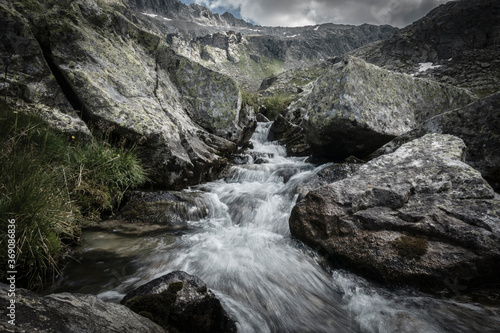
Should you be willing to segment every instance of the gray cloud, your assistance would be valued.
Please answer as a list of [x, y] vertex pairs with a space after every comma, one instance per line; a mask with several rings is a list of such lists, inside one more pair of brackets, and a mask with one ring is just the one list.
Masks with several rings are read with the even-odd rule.
[[312, 25], [322, 23], [329, 23], [360, 24], [364, 23], [381, 24], [388, 24], [399, 27], [405, 26], [422, 17], [435, 7], [450, 0], [311, 0], [307, 1], [301, 0], [193, 0], [197, 3], [212, 9], [219, 9], [223, 8], [229, 11], [238, 10], [242, 18], [260, 25], [271, 26], [295, 26]]

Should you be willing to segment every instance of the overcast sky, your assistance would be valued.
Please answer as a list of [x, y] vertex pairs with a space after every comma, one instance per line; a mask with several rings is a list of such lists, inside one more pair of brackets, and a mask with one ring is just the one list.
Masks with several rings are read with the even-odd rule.
[[266, 26], [302, 26], [323, 23], [341, 23], [358, 25], [363, 23], [380, 24], [388, 24], [398, 27], [403, 27], [424, 16], [431, 10], [441, 4], [448, 2], [450, 0], [180, 0], [187, 4], [195, 2], [210, 8], [213, 12], [222, 13], [227, 11], [254, 24]]

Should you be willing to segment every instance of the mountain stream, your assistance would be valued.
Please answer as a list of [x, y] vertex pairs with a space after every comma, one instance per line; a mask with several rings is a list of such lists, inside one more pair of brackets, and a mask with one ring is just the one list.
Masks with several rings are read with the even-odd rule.
[[390, 290], [342, 270], [332, 270], [323, 265], [324, 259], [292, 237], [288, 225], [288, 219], [297, 197], [297, 186], [313, 176], [325, 166], [316, 167], [301, 158], [286, 157], [285, 147], [266, 141], [271, 123], [260, 123], [252, 138], [254, 156], [263, 156], [270, 163], [234, 165], [224, 179], [190, 188], [184, 191], [202, 193], [209, 207], [209, 216], [201, 221], [189, 222], [189, 229], [180, 233], [136, 237], [122, 236], [118, 233], [85, 232], [79, 253], [80, 263], [68, 264], [56, 286], [55, 292], [65, 291], [96, 294], [104, 300], [119, 302], [126, 293], [151, 280], [175, 270], [182, 270], [201, 278], [221, 301], [228, 312], [237, 322], [239, 332], [425, 332], [500, 332], [500, 308], [496, 307], [439, 298], [409, 290]]

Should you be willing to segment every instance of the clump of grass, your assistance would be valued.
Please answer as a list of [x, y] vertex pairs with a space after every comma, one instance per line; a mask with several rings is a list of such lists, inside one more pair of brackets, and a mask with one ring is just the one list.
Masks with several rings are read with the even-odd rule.
[[[102, 212], [109, 211], [119, 204], [128, 188], [140, 186], [147, 180], [147, 173], [141, 164], [135, 148], [114, 147], [103, 141], [96, 140], [74, 144], [74, 140], [52, 130], [40, 119], [15, 110], [0, 102], [0, 194], [0, 261], [7, 263], [7, 226], [9, 219], [16, 219], [16, 261], [18, 274], [18, 285], [34, 289], [40, 286], [58, 274], [58, 262], [68, 251], [69, 246], [79, 237], [80, 230], [77, 221], [82, 218], [98, 219]], [[0, 272], [0, 279], [5, 279], [6, 269]]]
[[273, 96], [264, 98], [263, 103], [264, 108], [262, 112], [267, 118], [271, 120], [275, 120], [279, 114], [284, 115], [288, 107], [293, 100], [293, 96], [286, 94], [280, 94]]
[[130, 188], [134, 188], [143, 184], [148, 180], [147, 176], [147, 172], [143, 167], [137, 154], [135, 146], [128, 148], [121, 147], [117, 148], [103, 141], [95, 140], [88, 144], [82, 144], [75, 147], [71, 157], [71, 165], [77, 174], [73, 196], [81, 207], [84, 214], [92, 218], [98, 217], [102, 212], [110, 211], [120, 203], [126, 190]]

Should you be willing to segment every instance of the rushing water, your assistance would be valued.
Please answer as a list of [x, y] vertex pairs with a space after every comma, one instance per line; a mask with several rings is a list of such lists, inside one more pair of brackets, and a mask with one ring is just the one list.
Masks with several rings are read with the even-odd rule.
[[269, 123], [259, 125], [252, 139], [254, 146], [252, 155], [265, 157], [270, 163], [234, 166], [225, 179], [195, 187], [188, 190], [203, 193], [210, 208], [209, 216], [204, 220], [190, 223], [190, 229], [181, 235], [162, 235], [134, 238], [107, 233], [87, 233], [81, 253], [83, 262], [66, 268], [57, 289], [98, 294], [101, 298], [118, 302], [125, 293], [155, 278], [175, 270], [182, 270], [200, 277], [218, 297], [237, 323], [240, 332], [482, 332], [500, 332], [500, 308], [438, 299], [409, 291], [389, 291], [343, 271], [325, 269], [313, 252], [292, 237], [288, 227], [288, 218], [295, 202], [297, 185], [311, 177], [320, 170], [298, 158], [288, 158], [283, 147], [267, 141]]

